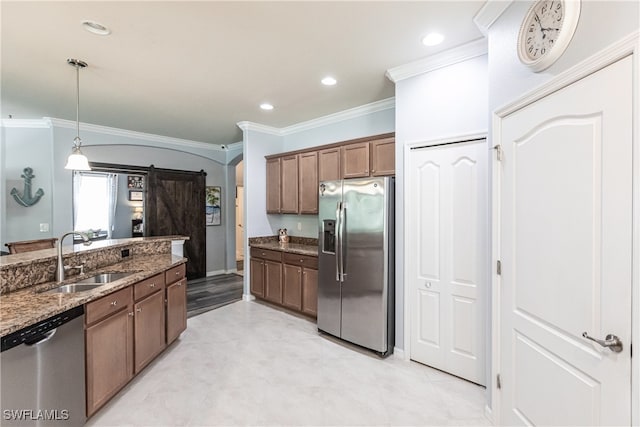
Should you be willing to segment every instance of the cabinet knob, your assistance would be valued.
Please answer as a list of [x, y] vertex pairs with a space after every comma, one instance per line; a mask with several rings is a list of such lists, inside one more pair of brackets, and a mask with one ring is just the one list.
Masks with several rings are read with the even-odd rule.
[[141, 308], [137, 308], [136, 311], [137, 312], [141, 312]]
[[302, 263], [305, 261], [302, 259], [300, 259], [300, 262]]
[[151, 283], [150, 282], [149, 287], [154, 288], [155, 287], [155, 283]]
[[131, 317], [135, 316], [134, 315], [134, 312], [130, 312], [127, 314]]
[[115, 307], [117, 304], [117, 300], [113, 301], [109, 304], [113, 307]]
[[174, 274], [179, 275], [180, 275], [180, 272], [177, 272]]

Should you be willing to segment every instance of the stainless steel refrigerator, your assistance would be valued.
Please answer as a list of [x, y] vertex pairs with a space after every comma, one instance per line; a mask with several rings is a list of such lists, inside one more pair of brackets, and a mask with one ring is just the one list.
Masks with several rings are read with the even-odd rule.
[[320, 182], [319, 189], [318, 313], [317, 322], [319, 330], [384, 355], [392, 352], [394, 341], [394, 177], [373, 177]]

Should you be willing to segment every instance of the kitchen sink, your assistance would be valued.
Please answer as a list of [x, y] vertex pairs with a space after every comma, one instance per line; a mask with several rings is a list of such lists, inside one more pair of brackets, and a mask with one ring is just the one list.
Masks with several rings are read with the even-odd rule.
[[113, 282], [131, 275], [135, 273], [132, 272], [116, 272], [112, 273], [106, 273], [100, 274], [83, 279], [74, 283], [76, 284], [99, 284], [97, 285]]
[[74, 293], [91, 290], [96, 288], [102, 286], [102, 284], [77, 283], [76, 283], [74, 284], [69, 284], [58, 287], [45, 292], [48, 293]]
[[44, 292], [49, 293], [74, 293], [92, 290], [106, 284], [126, 277], [135, 273], [133, 272], [116, 272], [112, 273], [104, 273], [92, 276], [78, 281], [74, 283], [63, 285]]

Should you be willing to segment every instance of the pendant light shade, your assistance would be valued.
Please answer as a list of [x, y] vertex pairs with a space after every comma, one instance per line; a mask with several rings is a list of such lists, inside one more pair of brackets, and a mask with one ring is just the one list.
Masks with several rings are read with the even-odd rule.
[[91, 170], [87, 157], [81, 152], [81, 146], [82, 142], [79, 133], [79, 107], [80, 103], [79, 88], [79, 69], [87, 67], [87, 63], [83, 61], [75, 59], [67, 59], [67, 63], [76, 68], [76, 92], [77, 96], [76, 111], [76, 137], [74, 138], [72, 152], [68, 158], [64, 169], [78, 170], [82, 170], [86, 171]]

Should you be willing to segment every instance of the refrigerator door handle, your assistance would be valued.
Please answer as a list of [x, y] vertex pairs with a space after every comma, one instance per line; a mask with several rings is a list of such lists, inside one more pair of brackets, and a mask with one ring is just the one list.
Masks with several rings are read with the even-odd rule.
[[344, 234], [346, 211], [346, 203], [342, 203], [340, 211], [340, 229], [339, 227], [340, 239], [340, 281], [344, 282], [346, 274], [345, 270], [345, 266], [346, 262], [345, 262], [344, 239]]
[[339, 260], [341, 256], [341, 236], [340, 227], [341, 227], [340, 223], [341, 215], [340, 216], [341, 208], [341, 202], [338, 201], [336, 211], [336, 219], [335, 236], [336, 240], [335, 245], [335, 264], [336, 278], [336, 282], [341, 282], [342, 280], [341, 275], [340, 264]]

